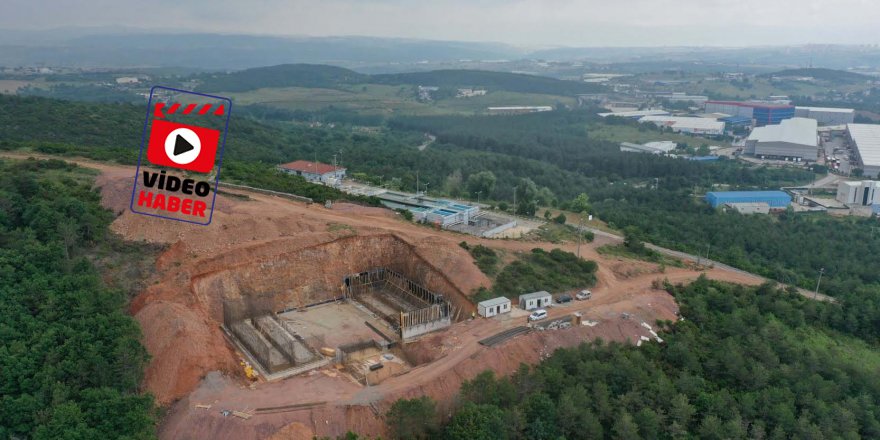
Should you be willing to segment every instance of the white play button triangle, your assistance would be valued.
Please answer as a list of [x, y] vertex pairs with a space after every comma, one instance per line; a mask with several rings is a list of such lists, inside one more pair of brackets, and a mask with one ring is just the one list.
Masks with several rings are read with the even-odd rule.
[[197, 159], [201, 150], [201, 143], [197, 134], [188, 128], [177, 128], [169, 133], [166, 138], [164, 144], [167, 157], [172, 161], [178, 164], [183, 165], [190, 163]]

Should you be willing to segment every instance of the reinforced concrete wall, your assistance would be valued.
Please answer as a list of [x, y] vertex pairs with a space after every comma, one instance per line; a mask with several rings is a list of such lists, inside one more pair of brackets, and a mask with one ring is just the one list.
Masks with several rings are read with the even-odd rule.
[[[355, 300], [363, 299], [362, 303], [391, 323], [403, 339], [411, 338], [429, 332], [448, 327], [451, 323], [456, 308], [445, 300], [444, 296], [430, 291], [392, 270], [384, 268], [378, 268], [345, 277], [344, 283], [347, 287], [347, 294]], [[389, 313], [389, 309], [397, 312], [397, 316]], [[373, 303], [373, 298], [377, 299], [381, 304]]]
[[286, 252], [276, 252], [285, 245], [283, 239], [271, 244], [258, 245], [247, 250], [250, 255], [224, 256], [209, 259], [201, 263], [191, 281], [192, 291], [208, 309], [212, 316], [219, 321], [223, 315], [222, 304], [224, 300], [258, 296], [269, 298], [273, 312], [302, 307], [344, 297], [343, 279], [348, 275], [369, 268], [383, 267], [405, 275], [410, 280], [432, 291], [444, 293], [446, 300], [455, 306], [458, 314], [452, 319], [463, 319], [476, 309], [465, 294], [444, 274], [422, 258], [409, 243], [392, 234], [381, 235], [351, 236]]

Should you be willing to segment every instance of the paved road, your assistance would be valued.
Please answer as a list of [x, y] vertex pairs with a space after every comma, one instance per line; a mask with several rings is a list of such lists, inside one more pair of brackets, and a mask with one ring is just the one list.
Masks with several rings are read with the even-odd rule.
[[[644, 243], [646, 247], [653, 250], [669, 256], [716, 268], [757, 278], [767, 281], [776, 283], [785, 289], [789, 286], [756, 274], [751, 273], [720, 262], [686, 253], [665, 248], [648, 243]], [[834, 298], [820, 293], [818, 295], [814, 292], [798, 287], [797, 290], [802, 296], [813, 299], [829, 302], [837, 302]], [[598, 236], [602, 236], [619, 242], [623, 242], [623, 237], [619, 235], [596, 229], [583, 226], [579, 227], [588, 230]]]

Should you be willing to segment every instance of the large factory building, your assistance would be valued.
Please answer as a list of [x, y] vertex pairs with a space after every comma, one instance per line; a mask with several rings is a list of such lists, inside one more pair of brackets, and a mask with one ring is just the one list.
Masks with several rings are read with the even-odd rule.
[[856, 158], [860, 167], [863, 171], [863, 175], [869, 177], [876, 177], [880, 172], [880, 125], [872, 124], [847, 124], [847, 134], [850, 142], [857, 156]]
[[782, 191], [717, 191], [713, 192], [708, 192], [704, 199], [714, 208], [727, 204], [749, 204], [764, 203], [768, 205], [770, 209], [785, 209], [791, 202], [791, 197], [786, 193]]
[[720, 101], [711, 100], [706, 102], [705, 109], [705, 113], [719, 113], [734, 116], [746, 117], [754, 121], [755, 126], [761, 126], [775, 124], [779, 124], [782, 120], [789, 119], [795, 116], [795, 107], [791, 105], [783, 104], [756, 102]]
[[779, 124], [754, 128], [747, 139], [745, 152], [763, 158], [815, 161], [818, 156], [818, 148], [817, 123], [815, 119], [801, 118], [785, 119]]

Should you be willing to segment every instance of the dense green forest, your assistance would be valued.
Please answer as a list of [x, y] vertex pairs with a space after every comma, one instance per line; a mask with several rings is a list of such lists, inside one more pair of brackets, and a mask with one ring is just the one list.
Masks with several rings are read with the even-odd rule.
[[88, 256], [91, 248], [105, 239], [112, 214], [101, 207], [98, 193], [91, 189], [93, 176], [67, 163], [56, 161], [0, 161], [0, 341], [0, 438], [67, 439], [88, 439], [111, 438], [146, 439], [154, 437], [155, 416], [152, 397], [137, 393], [148, 354], [140, 342], [140, 331], [135, 321], [124, 312], [126, 299], [124, 292], [106, 286]]
[[632, 191], [622, 188], [609, 187], [592, 193], [593, 210], [611, 226], [636, 228], [645, 240], [655, 244], [703, 255], [773, 279], [811, 289], [816, 288], [819, 268], [825, 268], [820, 290], [838, 298], [844, 307], [834, 316], [829, 319], [837, 329], [876, 341], [880, 340], [880, 273], [876, 268], [880, 267], [880, 224], [873, 218], [835, 218], [820, 214], [798, 214], [787, 212], [777, 216], [748, 216], [713, 209], [703, 202], [693, 197], [688, 190]]
[[[590, 139], [584, 122], [591, 117], [589, 111], [558, 111], [520, 116], [400, 118], [390, 122], [390, 128], [372, 134], [344, 128], [319, 128], [280, 122], [261, 122], [245, 117], [233, 117], [224, 160], [259, 163], [267, 167], [296, 159], [313, 159], [330, 162], [334, 154], [351, 171], [381, 177], [394, 187], [415, 191], [416, 174], [433, 189], [454, 196], [475, 197], [468, 185], [468, 178], [481, 172], [489, 172], [497, 180], [491, 191], [481, 193], [484, 200], [512, 201], [515, 186], [521, 186], [523, 191], [518, 194], [522, 207], [533, 201], [550, 203], [572, 199], [582, 192], [631, 178], [635, 184], [661, 177], [663, 187], [678, 188], [724, 183], [742, 187], [774, 187], [810, 179], [808, 172], [768, 168], [752, 169], [736, 163], [702, 163], [621, 153], [613, 143]], [[49, 153], [72, 153], [131, 164], [136, 161], [142, 126], [143, 107], [124, 104], [95, 104], [44, 99], [0, 96], [0, 148], [14, 148], [24, 145]], [[422, 140], [422, 131], [438, 135], [438, 140], [422, 152], [415, 148]]]
[[[568, 208], [571, 200], [584, 191], [591, 197], [593, 213], [620, 229], [634, 227], [650, 242], [711, 257], [786, 282], [812, 288], [819, 268], [827, 268], [822, 290], [842, 298], [847, 311], [839, 326], [861, 334], [879, 336], [880, 290], [875, 268], [880, 266], [875, 224], [868, 220], [844, 220], [819, 216], [742, 216], [714, 211], [699, 199], [710, 188], [764, 189], [809, 181], [813, 175], [806, 170], [753, 167], [734, 161], [703, 163], [619, 152], [613, 143], [591, 139], [586, 121], [593, 117], [589, 110], [548, 112], [521, 116], [429, 117], [400, 117], [389, 121], [389, 127], [370, 134], [344, 126], [331, 128], [273, 121], [258, 121], [245, 117], [233, 118], [221, 179], [305, 194], [318, 200], [346, 197], [330, 188], [318, 187], [272, 171], [275, 164], [298, 159], [332, 160], [334, 154], [349, 171], [393, 187], [414, 191], [417, 172], [422, 183], [430, 185], [431, 192], [498, 202], [499, 206], [510, 205], [516, 187], [519, 212], [530, 215], [539, 204]], [[30, 147], [41, 152], [75, 154], [134, 163], [140, 141], [142, 106], [122, 104], [97, 104], [0, 96], [0, 148]], [[437, 140], [422, 152], [416, 148], [425, 131], [437, 135]]]
[[785, 291], [776, 291], [769, 285], [752, 288], [715, 282], [702, 278], [687, 286], [667, 286], [680, 305], [684, 321], [663, 324], [662, 343], [649, 342], [641, 346], [597, 341], [558, 351], [532, 369], [523, 364], [511, 377], [496, 378], [490, 370], [461, 385], [457, 408], [444, 426], [436, 422], [440, 417], [429, 399], [399, 400], [386, 417], [396, 438], [440, 438], [453, 440], [524, 439], [794, 439], [847, 439], [880, 438], [880, 352], [856, 338], [838, 334], [825, 319], [836, 305], [815, 302]]

